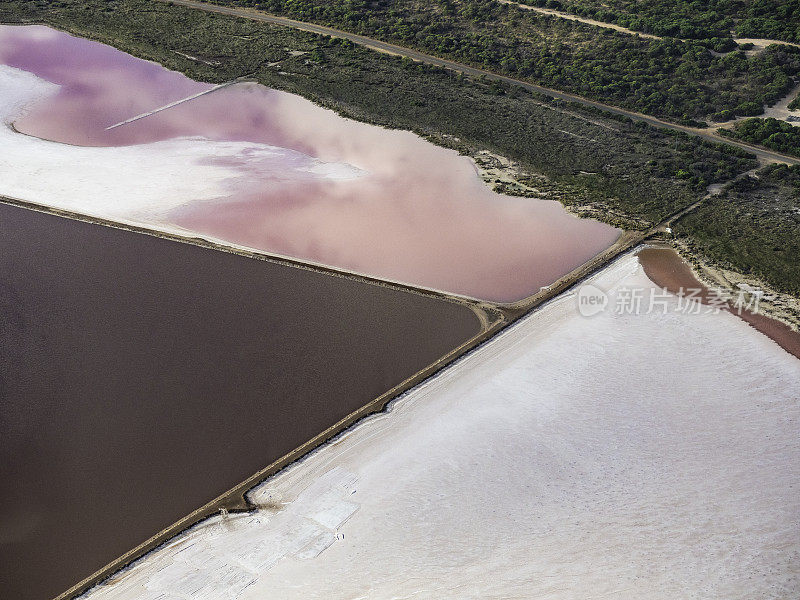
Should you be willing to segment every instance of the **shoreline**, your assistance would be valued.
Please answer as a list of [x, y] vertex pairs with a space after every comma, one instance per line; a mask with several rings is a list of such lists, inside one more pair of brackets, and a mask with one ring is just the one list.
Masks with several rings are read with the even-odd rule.
[[727, 268], [715, 261], [706, 257], [698, 250], [694, 250], [691, 245], [675, 239], [673, 248], [690, 266], [696, 278], [705, 285], [714, 288], [722, 287], [734, 292], [740, 283], [763, 291], [764, 295], [761, 302], [765, 313], [772, 319], [784, 324], [793, 331], [800, 331], [800, 299], [790, 294], [776, 291], [769, 285], [757, 278]]
[[[568, 201], [571, 191], [550, 183], [549, 179], [544, 175], [531, 172], [513, 160], [486, 150], [479, 150], [467, 148], [461, 148], [457, 150], [472, 161], [480, 178], [486, 186], [496, 193], [511, 196], [558, 202], [567, 213], [577, 218], [594, 220], [618, 229], [622, 232], [646, 230], [654, 225], [649, 221], [629, 215], [598, 202], [572, 203]], [[438, 143], [435, 138], [431, 138], [432, 143]]]
[[[700, 301], [708, 307], [716, 298], [713, 288], [719, 286], [710, 286], [696, 273], [691, 264], [672, 245], [647, 244], [637, 254], [646, 275], [657, 285], [674, 294], [681, 289], [701, 289]], [[720, 308], [739, 318], [758, 331], [766, 336], [788, 353], [800, 360], [800, 332], [794, 330], [786, 323], [771, 315], [769, 310], [755, 312], [745, 309], [740, 311], [730, 307]], [[758, 307], [765, 306], [761, 302]]]

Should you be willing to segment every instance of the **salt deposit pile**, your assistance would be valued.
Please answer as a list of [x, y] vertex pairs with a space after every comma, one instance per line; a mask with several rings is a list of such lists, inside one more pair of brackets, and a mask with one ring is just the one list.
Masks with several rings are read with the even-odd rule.
[[[800, 594], [797, 570], [800, 543], [800, 370], [796, 359], [731, 314], [684, 314], [671, 310], [627, 315], [610, 309], [592, 317], [579, 316], [572, 295], [550, 303], [393, 404], [389, 412], [372, 417], [249, 494], [262, 507], [253, 514], [219, 517], [201, 524], [85, 595], [86, 600], [129, 600], [300, 598], [620, 598], [625, 599], [695, 597], [724, 599], [793, 598]], [[612, 306], [628, 288], [653, 289], [634, 257], [627, 255], [594, 277], [591, 284], [610, 293]]]

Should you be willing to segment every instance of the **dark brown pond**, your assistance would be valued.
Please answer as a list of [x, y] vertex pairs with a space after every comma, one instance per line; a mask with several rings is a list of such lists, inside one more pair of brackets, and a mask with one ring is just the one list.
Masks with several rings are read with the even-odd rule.
[[426, 297], [157, 238], [61, 218], [0, 204], [0, 598], [19, 600], [51, 598], [100, 567], [228, 489], [436, 359], [478, 331], [478, 321], [468, 308]]

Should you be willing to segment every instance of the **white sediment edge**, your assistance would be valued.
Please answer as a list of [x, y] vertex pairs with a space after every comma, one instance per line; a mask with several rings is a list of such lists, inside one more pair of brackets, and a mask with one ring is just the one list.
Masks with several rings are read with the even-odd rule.
[[[565, 295], [553, 301], [390, 405], [389, 411], [369, 418], [252, 491], [249, 497], [262, 508], [254, 514], [210, 518], [85, 595], [87, 599], [286, 598], [694, 598], [797, 598], [800, 534], [800, 363], [764, 336], [729, 314], [684, 314], [673, 310], [634, 315], [608, 310], [588, 319], [577, 314], [574, 295]], [[589, 281], [610, 295], [611, 306], [631, 289], [654, 290], [633, 256], [627, 254]]]
[[257, 143], [216, 141], [198, 137], [177, 138], [159, 142], [119, 147], [83, 147], [57, 143], [18, 133], [10, 125], [35, 103], [58, 92], [59, 87], [25, 71], [0, 64], [0, 195], [133, 225], [170, 230], [170, 212], [182, 206], [205, 201], [222, 201], [236, 191], [256, 182], [253, 173], [258, 173], [258, 181], [268, 181], [271, 176], [282, 181], [306, 181], [310, 179], [353, 179], [365, 173], [351, 165], [324, 162], [293, 150]]

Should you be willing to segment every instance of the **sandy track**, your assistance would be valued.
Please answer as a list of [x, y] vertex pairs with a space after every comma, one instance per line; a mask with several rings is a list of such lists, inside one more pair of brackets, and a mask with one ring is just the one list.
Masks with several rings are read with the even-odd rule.
[[579, 16], [550, 9], [538, 7], [510, 0], [496, 0], [502, 4], [510, 5], [542, 14], [583, 23], [598, 27], [610, 29], [623, 33], [649, 39], [662, 39], [658, 36], [636, 31], [611, 23], [604, 22]]

